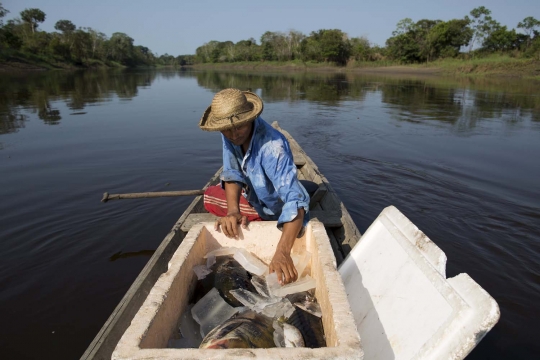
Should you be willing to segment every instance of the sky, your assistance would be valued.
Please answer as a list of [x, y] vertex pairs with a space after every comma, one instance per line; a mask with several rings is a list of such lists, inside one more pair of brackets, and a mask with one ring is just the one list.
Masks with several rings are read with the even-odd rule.
[[308, 1], [282, 0], [262, 1], [164, 0], [0, 0], [2, 6], [11, 12], [3, 20], [18, 17], [20, 12], [26, 8], [38, 8], [46, 13], [46, 21], [40, 25], [40, 29], [51, 32], [57, 20], [71, 20], [77, 27], [91, 27], [104, 33], [109, 37], [115, 32], [123, 32], [133, 38], [135, 45], [143, 45], [160, 55], [167, 53], [173, 55], [194, 54], [196, 48], [211, 40], [236, 42], [254, 37], [258, 42], [265, 31], [286, 31], [293, 29], [305, 34], [322, 29], [340, 29], [352, 37], [366, 37], [373, 44], [384, 45], [400, 19], [409, 17], [416, 21], [421, 19], [448, 20], [467, 16], [472, 9], [483, 5], [492, 11], [493, 18], [509, 28], [516, 28], [518, 22], [530, 15], [540, 20], [540, 0], [397, 0], [362, 1], [358, 0], [312, 0]]

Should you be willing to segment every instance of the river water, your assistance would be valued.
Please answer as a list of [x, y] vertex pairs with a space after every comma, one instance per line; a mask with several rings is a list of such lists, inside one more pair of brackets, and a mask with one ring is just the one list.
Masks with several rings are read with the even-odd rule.
[[221, 165], [220, 134], [200, 131], [196, 125], [215, 92], [227, 87], [250, 88], [265, 100], [264, 120], [276, 121], [294, 137], [332, 183], [362, 233], [386, 206], [395, 205], [446, 253], [448, 278], [466, 272], [492, 295], [501, 307], [501, 320], [470, 355], [469, 359], [530, 358], [540, 354], [540, 267], [540, 82], [511, 79], [480, 79], [292, 73], [236, 73], [201, 71], [89, 71], [0, 75], [0, 348], [4, 359], [73, 359], [81, 356], [159, 244], [192, 199], [188, 198], [133, 200], [99, 203], [103, 193], [200, 189]]

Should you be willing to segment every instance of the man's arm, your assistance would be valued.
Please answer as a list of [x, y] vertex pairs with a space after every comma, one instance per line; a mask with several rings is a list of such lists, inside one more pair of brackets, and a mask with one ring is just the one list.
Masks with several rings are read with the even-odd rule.
[[247, 226], [247, 217], [242, 217], [239, 210], [239, 202], [241, 194], [242, 186], [245, 182], [244, 176], [240, 168], [240, 165], [234, 154], [234, 149], [222, 134], [223, 150], [223, 170], [220, 177], [222, 185], [225, 191], [228, 211], [226, 216], [215, 221], [215, 230], [218, 230], [220, 226], [221, 226], [225, 235], [229, 237], [237, 237], [238, 233], [237, 228], [237, 223], [241, 223], [244, 228]]
[[287, 141], [283, 139], [280, 141], [272, 141], [264, 151], [265, 158], [269, 160], [264, 162], [265, 173], [272, 182], [279, 196], [284, 203], [281, 214], [278, 220], [278, 227], [282, 227], [282, 234], [274, 256], [270, 265], [270, 271], [277, 273], [278, 279], [282, 284], [294, 281], [298, 278], [298, 275], [291, 258], [290, 253], [295, 240], [303, 226], [309, 217], [309, 196], [306, 191], [300, 184], [297, 178], [297, 171], [289, 145]]
[[220, 224], [224, 234], [228, 237], [232, 237], [237, 238], [238, 236], [237, 224], [241, 223], [242, 228], [246, 228], [247, 224], [247, 217], [240, 214], [239, 205], [242, 187], [238, 183], [225, 181], [224, 184], [228, 211], [226, 216], [218, 219], [215, 224], [215, 230], [219, 230]]
[[276, 272], [278, 277], [278, 281], [282, 284], [290, 283], [297, 280], [299, 274], [297, 272], [294, 266], [290, 253], [296, 239], [303, 225], [304, 215], [304, 209], [300, 208], [298, 211], [298, 215], [294, 220], [283, 224], [282, 233], [280, 240], [278, 244], [273, 258], [269, 268], [270, 272]]

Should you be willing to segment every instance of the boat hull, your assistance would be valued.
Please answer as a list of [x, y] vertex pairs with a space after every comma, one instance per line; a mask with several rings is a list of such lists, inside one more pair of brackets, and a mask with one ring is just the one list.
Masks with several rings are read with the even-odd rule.
[[[174, 225], [115, 309], [82, 356], [82, 360], [110, 359], [116, 346], [161, 274], [167, 271], [167, 265], [172, 256], [182, 242], [190, 228], [196, 223], [203, 221], [211, 221], [212, 216], [204, 209], [203, 196], [197, 196]], [[279, 123], [275, 122], [271, 125], [284, 134], [290, 144], [300, 180], [308, 180], [316, 183], [319, 187], [311, 198], [310, 209], [312, 216], [324, 224], [338, 266], [355, 245], [361, 235], [347, 210], [326, 178], [311, 159], [289, 133], [279, 127]], [[220, 168], [208, 182], [203, 189], [219, 183]]]

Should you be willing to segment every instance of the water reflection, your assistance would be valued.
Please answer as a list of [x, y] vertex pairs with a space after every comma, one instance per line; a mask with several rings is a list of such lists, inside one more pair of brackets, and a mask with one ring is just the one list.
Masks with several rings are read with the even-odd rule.
[[157, 76], [157, 71], [116, 71], [97, 70], [93, 71], [60, 72], [56, 71], [26, 74], [1, 74], [0, 82], [0, 134], [12, 133], [23, 127], [28, 115], [23, 113], [23, 109], [37, 114], [39, 118], [49, 125], [59, 124], [62, 119], [61, 110], [53, 104], [59, 100], [64, 102], [69, 109], [74, 111], [68, 115], [83, 115], [83, 111], [87, 106], [106, 101], [110, 101], [116, 97], [122, 100], [129, 100], [138, 95], [138, 89], [150, 86]]
[[6, 134], [16, 132], [20, 128], [24, 128], [24, 123], [27, 119], [27, 116], [18, 113], [11, 109], [6, 110], [8, 111], [0, 113], [0, 134]]
[[331, 106], [336, 106], [343, 100], [353, 98], [360, 100], [364, 99], [365, 92], [364, 83], [351, 86], [348, 75], [340, 73], [336, 74], [330, 73], [323, 74], [299, 72], [294, 73], [261, 74], [216, 72], [196, 72], [198, 85], [216, 92], [224, 88], [233, 87], [244, 89], [261, 89], [261, 95], [266, 102], [273, 102], [288, 101], [293, 102], [301, 100], [311, 101]]
[[[395, 110], [395, 118], [400, 121], [416, 122], [433, 121], [457, 125], [457, 130], [474, 129], [480, 119], [500, 118], [509, 124], [517, 124], [528, 118], [540, 123], [540, 97], [536, 96], [540, 91], [540, 82], [508, 79], [426, 78], [357, 75], [348, 73], [311, 73], [301, 72], [265, 74], [250, 72], [198, 71], [187, 70], [177, 71], [115, 71], [98, 70], [71, 72], [45, 72], [34, 74], [0, 75], [0, 134], [12, 133], [24, 127], [27, 116], [25, 111], [35, 112], [44, 123], [54, 125], [60, 123], [65, 115], [84, 115], [86, 107], [100, 102], [111, 101], [115, 98], [128, 101], [138, 95], [138, 89], [148, 87], [158, 78], [196, 78], [199, 85], [215, 92], [228, 87], [259, 90], [265, 102], [291, 102], [306, 101], [328, 106], [339, 106], [345, 101], [364, 101], [367, 94], [379, 94], [382, 102]], [[63, 115], [56, 103], [61, 100], [72, 112]]]
[[534, 121], [540, 121], [540, 97], [534, 95], [540, 92], [540, 82], [523, 80], [502, 79], [436, 78], [432, 77], [416, 78], [407, 78], [391, 76], [372, 76], [349, 74], [315, 74], [299, 73], [270, 75], [266, 74], [207, 72], [201, 72], [196, 74], [199, 85], [214, 91], [229, 87], [261, 89], [264, 101], [291, 101], [306, 100], [336, 107], [343, 101], [363, 101], [367, 93], [381, 93], [381, 102], [395, 106], [399, 115], [395, 118], [401, 121], [420, 122], [427, 119], [458, 125], [460, 129], [475, 129], [478, 119], [490, 119], [501, 118], [511, 124], [529, 118]]

